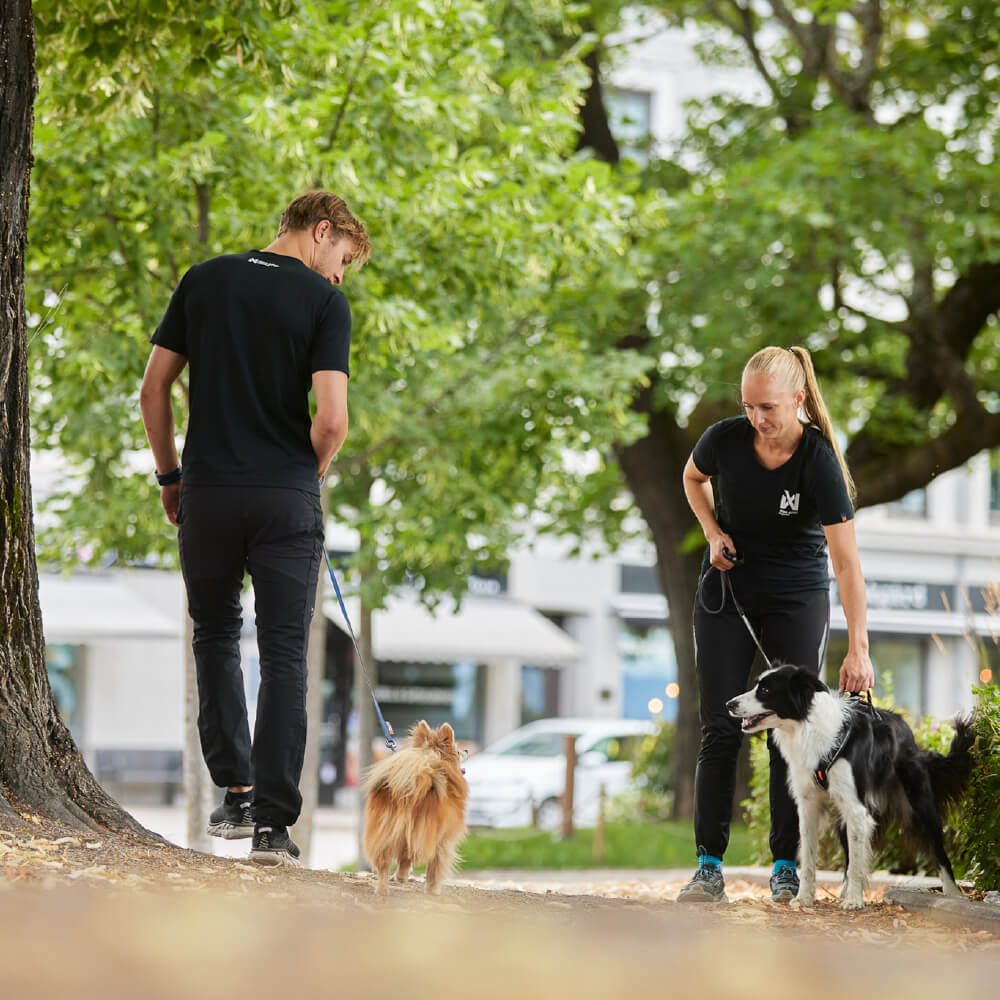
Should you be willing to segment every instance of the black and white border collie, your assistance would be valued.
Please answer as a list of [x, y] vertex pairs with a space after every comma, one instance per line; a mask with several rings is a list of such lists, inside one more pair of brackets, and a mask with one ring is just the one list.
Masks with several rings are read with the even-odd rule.
[[[829, 796], [839, 813], [837, 827], [845, 857], [845, 880], [840, 896], [843, 909], [863, 908], [863, 892], [869, 872], [872, 836], [883, 822], [895, 818], [936, 861], [945, 895], [961, 898], [943, 842], [939, 808], [961, 795], [971, 767], [970, 750], [974, 737], [971, 719], [956, 719], [956, 734], [947, 756], [919, 749], [909, 727], [901, 716], [834, 693], [807, 669], [781, 664], [763, 673], [752, 690], [726, 702], [731, 715], [741, 719], [744, 734], [773, 728], [775, 741], [788, 765], [788, 783], [798, 810], [800, 830], [800, 887], [795, 903], [810, 906], [814, 901], [819, 828], [823, 803]], [[832, 765], [825, 763], [841, 747]]]

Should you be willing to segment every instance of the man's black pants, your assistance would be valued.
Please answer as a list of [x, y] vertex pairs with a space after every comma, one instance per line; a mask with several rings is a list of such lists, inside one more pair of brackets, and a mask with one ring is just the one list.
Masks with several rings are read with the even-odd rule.
[[[727, 593], [724, 609], [713, 616], [695, 601], [694, 624], [702, 738], [696, 770], [694, 825], [697, 845], [708, 854], [722, 858], [728, 846], [737, 761], [742, 738], [739, 720], [732, 718], [724, 707], [728, 700], [748, 690], [756, 646]], [[735, 581], [738, 598], [771, 663], [785, 662], [806, 667], [819, 674], [823, 664], [829, 627], [830, 603], [828, 590], [772, 595], [741, 591]], [[797, 809], [787, 787], [787, 766], [769, 733], [771, 826], [769, 842], [773, 858], [792, 860], [797, 856], [799, 837]], [[712, 610], [720, 604], [719, 576], [714, 570], [705, 582], [705, 602]]]
[[[213, 781], [220, 787], [253, 785], [254, 816], [257, 824], [291, 826], [298, 817], [302, 802], [299, 788], [306, 738], [307, 642], [316, 595], [323, 537], [320, 497], [297, 489], [183, 486], [178, 530], [180, 558], [194, 630], [193, 648], [197, 669], [199, 700], [199, 730], [204, 757]], [[240, 594], [245, 570], [253, 582], [260, 667], [260, 682], [253, 742], [251, 746], [239, 645], [242, 620]]]

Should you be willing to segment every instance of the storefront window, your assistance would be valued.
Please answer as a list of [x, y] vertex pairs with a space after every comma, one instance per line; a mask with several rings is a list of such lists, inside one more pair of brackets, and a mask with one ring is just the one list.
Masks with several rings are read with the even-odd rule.
[[457, 741], [478, 742], [481, 738], [484, 667], [466, 660], [453, 663], [407, 663], [395, 661], [379, 661], [377, 694], [384, 716], [391, 722], [399, 737], [404, 736], [411, 726], [422, 719], [434, 728], [447, 721], [454, 727]]
[[560, 673], [559, 669], [524, 666], [521, 670], [521, 721], [522, 725], [544, 718], [558, 716], [559, 683]]
[[61, 719], [70, 731], [75, 741], [79, 744], [81, 735], [82, 715], [79, 699], [79, 692], [83, 689], [80, 680], [81, 647], [68, 644], [47, 645], [45, 652], [47, 673], [54, 700]]
[[662, 623], [627, 620], [622, 623], [618, 639], [619, 654], [622, 662], [623, 704], [623, 718], [648, 719], [653, 716], [672, 720], [676, 718], [678, 693], [676, 657], [669, 629]]
[[[914, 636], [872, 636], [870, 640], [870, 655], [875, 671], [876, 681], [874, 691], [876, 699], [884, 698], [891, 692], [895, 708], [904, 710], [916, 719], [923, 715], [925, 700], [924, 666], [926, 655], [926, 639]], [[840, 668], [847, 651], [847, 638], [838, 636], [830, 639], [825, 662], [825, 681], [835, 690], [838, 685]]]
[[989, 510], [991, 522], [1000, 522], [1000, 451], [994, 451], [990, 457], [990, 476]]

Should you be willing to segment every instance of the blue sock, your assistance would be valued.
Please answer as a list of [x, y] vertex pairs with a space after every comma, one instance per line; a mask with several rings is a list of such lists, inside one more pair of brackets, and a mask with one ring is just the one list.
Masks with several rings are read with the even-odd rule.
[[699, 867], [708, 868], [714, 868], [721, 871], [722, 863], [722, 859], [708, 854], [702, 854], [698, 856]]
[[781, 868], [786, 867], [790, 868], [794, 871], [796, 867], [796, 862], [793, 860], [785, 860], [783, 859], [774, 861], [772, 873], [777, 873]]

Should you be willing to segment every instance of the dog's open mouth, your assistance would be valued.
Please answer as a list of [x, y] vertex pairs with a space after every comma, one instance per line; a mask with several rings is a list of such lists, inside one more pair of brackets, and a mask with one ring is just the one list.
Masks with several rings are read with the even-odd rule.
[[744, 731], [754, 728], [774, 713], [771, 712], [766, 712], [742, 719], [740, 728]]

